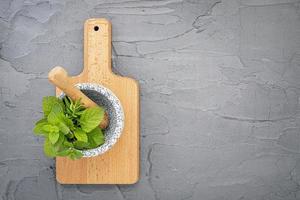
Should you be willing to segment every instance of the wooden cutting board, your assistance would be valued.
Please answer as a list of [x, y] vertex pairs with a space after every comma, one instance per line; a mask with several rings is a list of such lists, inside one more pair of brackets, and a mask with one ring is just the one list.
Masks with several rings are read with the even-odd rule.
[[[125, 116], [125, 125], [121, 136], [116, 144], [106, 153], [97, 157], [85, 158], [73, 161], [67, 158], [61, 157], [56, 157], [56, 178], [59, 183], [64, 184], [132, 184], [138, 181], [139, 175], [139, 87], [137, 82], [131, 78], [118, 76], [111, 71], [111, 23], [105, 19], [90, 19], [85, 22], [84, 29], [84, 68], [81, 74], [72, 78], [74, 84], [79, 83], [98, 83], [112, 90], [119, 99], [123, 107]], [[56, 92], [57, 96], [61, 91], [57, 88]]]

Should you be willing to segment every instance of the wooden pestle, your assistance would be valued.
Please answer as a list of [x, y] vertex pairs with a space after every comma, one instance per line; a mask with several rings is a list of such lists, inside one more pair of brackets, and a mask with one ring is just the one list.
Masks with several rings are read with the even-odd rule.
[[[48, 77], [49, 81], [54, 84], [54, 85], [60, 89], [68, 96], [73, 100], [76, 100], [81, 99], [81, 103], [86, 107], [93, 107], [98, 106], [96, 103], [89, 98], [82, 92], [76, 87], [72, 84], [71, 80], [64, 68], [58, 66], [56, 67], [55, 67], [49, 72]], [[100, 128], [104, 129], [108, 126], [109, 122], [109, 118], [107, 112], [105, 112], [103, 120], [100, 123]]]

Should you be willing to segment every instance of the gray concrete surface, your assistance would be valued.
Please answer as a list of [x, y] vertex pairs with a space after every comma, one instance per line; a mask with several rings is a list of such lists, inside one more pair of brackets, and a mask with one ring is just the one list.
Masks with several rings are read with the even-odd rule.
[[[139, 1], [123, 0], [64, 0], [0, 0], [0, 92], [1, 98], [0, 117], [0, 192], [2, 200], [54, 200], [58, 199], [87, 200], [97, 199], [106, 200], [179, 200], [183, 199], [206, 200], [291, 200], [300, 199], [300, 114], [299, 110], [300, 78], [300, 4], [298, 0], [193, 0], [186, 1], [174, 0]], [[116, 73], [139, 80], [141, 87], [141, 178], [137, 184], [128, 186], [118, 185], [60, 185], [55, 180], [55, 164], [53, 160], [44, 157], [42, 150], [42, 140], [32, 134], [33, 123], [41, 116], [41, 96], [54, 95], [54, 89], [47, 81], [46, 74], [55, 65], [65, 66], [72, 75], [78, 74], [82, 68], [82, 27], [85, 20], [94, 17], [106, 17], [113, 22], [113, 68]]]

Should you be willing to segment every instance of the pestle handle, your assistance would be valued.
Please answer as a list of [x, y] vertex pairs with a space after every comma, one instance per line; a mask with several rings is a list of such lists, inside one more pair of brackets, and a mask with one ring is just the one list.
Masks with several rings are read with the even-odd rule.
[[[98, 106], [96, 103], [89, 98], [82, 92], [76, 87], [72, 84], [71, 79], [68, 75], [68, 74], [64, 68], [58, 66], [56, 67], [55, 67], [49, 72], [48, 77], [49, 81], [59, 88], [68, 96], [73, 100], [76, 100], [81, 99], [81, 103], [86, 107], [93, 107]], [[108, 117], [108, 113], [107, 115], [106, 111], [103, 119], [100, 124], [100, 127], [103, 129], [107, 127], [109, 122]]]
[[70, 78], [64, 68], [58, 66], [58, 67], [53, 68], [49, 73], [48, 76], [49, 81], [62, 90], [68, 96], [73, 100], [81, 99], [81, 104], [82, 102], [85, 107], [94, 107], [98, 105], [90, 99], [82, 92], [77, 88], [74, 86], [70, 80]]

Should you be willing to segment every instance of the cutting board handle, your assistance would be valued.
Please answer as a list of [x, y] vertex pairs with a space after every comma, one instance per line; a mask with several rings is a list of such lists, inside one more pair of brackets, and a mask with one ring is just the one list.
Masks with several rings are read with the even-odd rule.
[[103, 79], [106, 79], [108, 76], [108, 74], [112, 74], [111, 67], [111, 23], [107, 19], [101, 18], [95, 19], [89, 19], [85, 22], [84, 29], [84, 65], [83, 74], [87, 74], [90, 77], [99, 76]]

